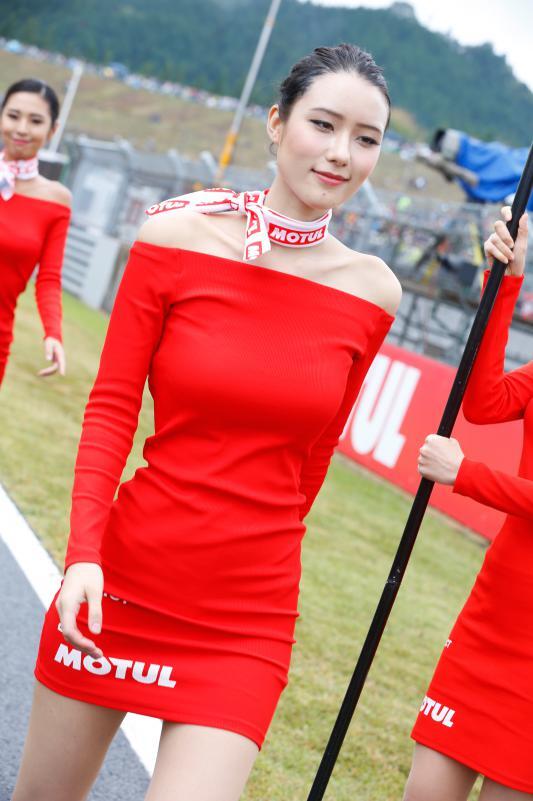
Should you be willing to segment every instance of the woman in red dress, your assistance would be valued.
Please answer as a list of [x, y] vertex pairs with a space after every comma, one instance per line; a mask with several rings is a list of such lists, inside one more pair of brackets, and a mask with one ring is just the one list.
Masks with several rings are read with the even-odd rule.
[[[205, 191], [156, 204], [134, 243], [112, 314], [96, 381], [87, 405], [75, 471], [70, 532], [63, 586], [46, 616], [36, 670], [37, 681], [28, 737], [13, 801], [84, 798], [99, 769], [109, 744], [128, 709], [164, 720], [157, 762], [147, 797], [151, 801], [236, 801], [241, 793], [287, 679], [297, 609], [303, 520], [323, 482], [332, 453], [368, 368], [391, 324], [402, 294], [397, 279], [380, 259], [352, 251], [326, 232], [331, 208], [350, 198], [374, 169], [389, 116], [389, 100], [383, 76], [369, 55], [351, 45], [318, 49], [294, 66], [268, 116], [268, 135], [277, 147], [278, 174], [268, 192]], [[145, 463], [114, 495], [132, 443], [146, 378], [154, 399], [155, 432], [144, 444]]]
[[[523, 215], [514, 245], [504, 222], [499, 220], [484, 249], [490, 261], [494, 257], [509, 264], [475, 362], [462, 406], [467, 420], [480, 425], [515, 420], [524, 421], [524, 439], [518, 477], [465, 458], [457, 440], [430, 435], [420, 452], [419, 469], [423, 477], [453, 486], [453, 491], [507, 513], [504, 525], [489, 548], [471, 593], [449, 637], [420, 710], [412, 735], [416, 742], [413, 761], [404, 801], [466, 801], [478, 774], [485, 776], [479, 801], [515, 801], [533, 799], [533, 361], [505, 375], [504, 359], [510, 323], [523, 280], [527, 242], [527, 215]], [[510, 207], [501, 210], [506, 221], [511, 217]]]
[[38, 152], [48, 142], [56, 127], [60, 104], [55, 93], [49, 86], [38, 80], [24, 79], [10, 86], [6, 92], [0, 108], [0, 134], [4, 147], [0, 154], [0, 385], [4, 374], [12, 341], [16, 303], [38, 263], [35, 287], [37, 304], [44, 331], [45, 358], [53, 363], [39, 372], [42, 377], [57, 371], [63, 376], [65, 372], [65, 356], [62, 343], [61, 284], [61, 270], [66, 237], [70, 216], [70, 191], [59, 182], [49, 180], [38, 174]]

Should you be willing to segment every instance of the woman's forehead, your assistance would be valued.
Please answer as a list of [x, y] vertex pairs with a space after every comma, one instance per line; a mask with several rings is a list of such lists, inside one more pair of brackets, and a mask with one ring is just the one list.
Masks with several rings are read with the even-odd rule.
[[306, 91], [297, 101], [303, 109], [308, 110], [313, 108], [322, 109], [327, 109], [344, 118], [352, 120], [363, 114], [366, 122], [384, 127], [388, 116], [388, 104], [381, 90], [366, 79], [354, 72], [342, 71], [333, 73], [327, 73], [317, 76], [311, 83]]
[[19, 111], [25, 113], [33, 113], [45, 116], [50, 116], [50, 112], [48, 104], [44, 98], [37, 93], [29, 92], [16, 92], [9, 97], [4, 108]]

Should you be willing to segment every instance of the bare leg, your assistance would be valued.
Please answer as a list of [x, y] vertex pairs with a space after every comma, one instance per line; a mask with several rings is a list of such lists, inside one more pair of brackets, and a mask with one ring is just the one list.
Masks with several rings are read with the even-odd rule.
[[28, 732], [19, 773], [12, 801], [83, 801], [97, 775], [109, 746], [123, 718], [125, 713], [67, 698], [50, 690], [40, 683], [36, 682]]
[[258, 746], [245, 736], [228, 731], [209, 727], [164, 722], [155, 769], [145, 801], [237, 801], [241, 795], [258, 752]]
[[404, 797], [404, 801], [466, 801], [477, 777], [477, 773], [464, 765], [436, 751], [416, 743], [414, 750], [412, 767], [407, 783]]
[[523, 792], [510, 789], [485, 777], [479, 799], [479, 801], [531, 801], [533, 794]]

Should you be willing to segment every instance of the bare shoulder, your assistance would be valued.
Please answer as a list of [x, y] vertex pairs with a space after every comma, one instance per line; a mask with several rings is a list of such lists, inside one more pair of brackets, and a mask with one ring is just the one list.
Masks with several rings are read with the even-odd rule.
[[371, 254], [353, 253], [355, 265], [360, 270], [362, 269], [367, 281], [372, 287], [373, 302], [380, 306], [392, 316], [396, 314], [400, 304], [402, 296], [402, 287], [397, 277], [387, 264], [380, 258]]
[[70, 208], [72, 205], [72, 193], [67, 187], [60, 183], [56, 181], [50, 181], [51, 187], [51, 194], [54, 202], [64, 205]]
[[72, 194], [68, 188], [58, 181], [48, 179], [43, 176], [39, 176], [38, 183], [36, 187], [36, 197], [40, 199], [60, 204], [70, 208], [72, 204]]
[[138, 232], [137, 241], [144, 242], [162, 247], [191, 249], [193, 239], [197, 239], [198, 227], [201, 223], [202, 215], [191, 209], [182, 208], [168, 210], [148, 216]]

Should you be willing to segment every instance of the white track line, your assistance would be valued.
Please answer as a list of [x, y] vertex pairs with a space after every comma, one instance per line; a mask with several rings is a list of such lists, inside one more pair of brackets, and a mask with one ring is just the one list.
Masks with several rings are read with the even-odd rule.
[[[61, 575], [53, 561], [14, 503], [0, 484], [0, 536], [23, 572], [44, 607], [48, 607], [60, 584]], [[126, 717], [121, 727], [131, 746], [150, 775], [154, 768], [161, 725], [161, 721], [145, 716], [129, 713]]]

